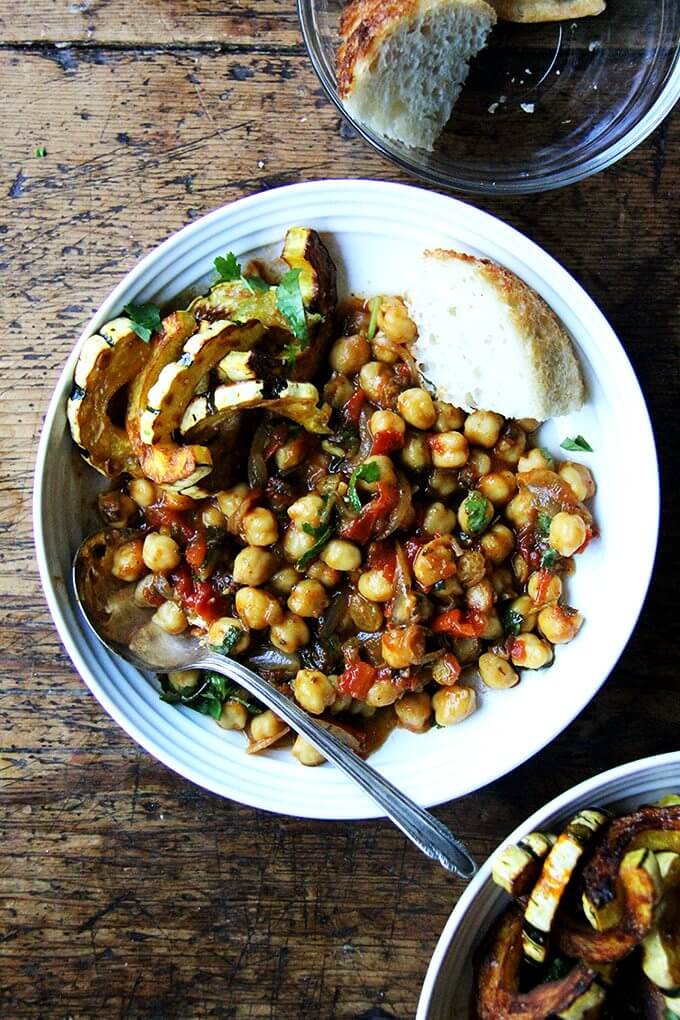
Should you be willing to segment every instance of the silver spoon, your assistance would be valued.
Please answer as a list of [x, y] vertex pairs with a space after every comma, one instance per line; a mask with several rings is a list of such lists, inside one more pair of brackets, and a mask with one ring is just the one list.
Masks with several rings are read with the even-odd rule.
[[468, 879], [476, 873], [477, 866], [464, 846], [438, 819], [416, 804], [275, 687], [238, 661], [215, 652], [188, 633], [177, 636], [168, 635], [150, 620], [154, 609], [139, 607], [133, 600], [135, 585], [117, 580], [111, 573], [114, 552], [119, 545], [141, 534], [133, 530], [108, 528], [96, 533], [82, 543], [74, 558], [73, 577], [76, 600], [88, 625], [109, 650], [119, 655], [141, 670], [159, 672], [193, 669], [212, 670], [236, 681], [253, 694], [361, 787], [420, 850], [448, 870]]

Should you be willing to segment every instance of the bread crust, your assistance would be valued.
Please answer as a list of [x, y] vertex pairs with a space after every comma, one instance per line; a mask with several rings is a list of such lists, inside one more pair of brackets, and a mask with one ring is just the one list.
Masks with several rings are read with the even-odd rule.
[[378, 55], [383, 40], [402, 22], [411, 20], [425, 12], [442, 8], [465, 6], [487, 11], [495, 19], [493, 8], [484, 0], [352, 0], [344, 9], [340, 18], [339, 31], [341, 42], [336, 55], [336, 76], [338, 93], [342, 99], [351, 94], [357, 74]]
[[526, 23], [550, 22], [576, 19], [589, 16], [595, 16], [601, 14], [606, 8], [605, 0], [489, 0], [496, 12], [499, 19], [511, 22]]

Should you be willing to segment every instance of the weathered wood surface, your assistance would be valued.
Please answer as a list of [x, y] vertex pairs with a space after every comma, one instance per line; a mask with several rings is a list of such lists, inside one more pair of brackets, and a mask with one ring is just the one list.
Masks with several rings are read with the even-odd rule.
[[[3, 1020], [257, 1018], [288, 1020], [301, 1017], [411, 1020], [434, 943], [462, 886], [425, 861], [386, 823], [335, 824], [284, 819], [220, 801], [161, 768], [112, 724], [74, 673], [55, 635], [39, 587], [31, 542], [30, 489], [35, 443], [51, 389], [84, 320], [142, 253], [189, 220], [234, 197], [290, 181], [340, 175], [406, 179], [341, 128], [336, 112], [324, 99], [298, 43], [292, 0], [246, 4], [197, 2], [60, 4], [4, 5], [0, 70], [4, 96], [0, 227], [2, 400], [0, 404], [0, 645], [3, 666], [0, 695], [0, 1014]], [[652, 590], [636, 634], [610, 681], [579, 720], [544, 753], [498, 784], [438, 811], [482, 859], [523, 816], [566, 787], [608, 766], [678, 747], [677, 554], [679, 531], [677, 429], [680, 262], [677, 244], [680, 119], [676, 116], [624, 162], [577, 187], [540, 197], [482, 203], [545, 245], [585, 284], [617, 328], [642, 380], [657, 431], [664, 484], [662, 543]], [[253, 31], [239, 51], [217, 52], [210, 44], [240, 16]], [[650, 521], [630, 464], [630, 542]], [[74, 40], [66, 51], [51, 44]]]

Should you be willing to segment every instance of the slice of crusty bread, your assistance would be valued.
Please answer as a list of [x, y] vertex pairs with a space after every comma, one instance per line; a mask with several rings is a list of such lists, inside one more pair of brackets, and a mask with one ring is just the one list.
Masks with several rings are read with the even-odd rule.
[[579, 410], [585, 399], [585, 387], [571, 340], [546, 302], [516, 275], [493, 262], [453, 251], [426, 251], [414, 273], [414, 281], [405, 299], [420, 334], [412, 350], [425, 377], [436, 387], [439, 398], [469, 411], [476, 409], [492, 410], [511, 418], [526, 417], [542, 420]]
[[582, 17], [600, 15], [606, 8], [606, 3], [602, 0], [488, 0], [494, 7], [500, 20], [524, 23], [534, 23], [577, 19]]
[[496, 21], [494, 10], [485, 0], [352, 0], [343, 12], [340, 24], [341, 45], [338, 50], [336, 64], [338, 91], [349, 113], [359, 121], [378, 132], [410, 146], [431, 150], [437, 137], [448, 120], [468, 73], [469, 60], [485, 45], [488, 34]]

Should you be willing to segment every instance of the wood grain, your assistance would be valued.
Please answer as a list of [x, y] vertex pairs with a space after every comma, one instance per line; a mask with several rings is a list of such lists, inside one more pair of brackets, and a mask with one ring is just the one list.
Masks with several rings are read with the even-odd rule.
[[[150, 248], [184, 223], [235, 197], [296, 180], [348, 176], [407, 180], [342, 127], [297, 46], [292, 0], [247, 4], [167, 3], [21, 4], [3, 15], [0, 73], [8, 103], [3, 128], [0, 228], [3, 321], [0, 420], [0, 647], [4, 669], [0, 692], [0, 1016], [12, 1020], [111, 1018], [285, 1020], [301, 1017], [410, 1020], [438, 933], [463, 886], [423, 860], [391, 827], [381, 822], [337, 825], [281, 818], [231, 804], [193, 787], [146, 756], [109, 720], [73, 671], [54, 632], [37, 580], [30, 528], [30, 488], [36, 438], [58, 371], [86, 319], [125, 272]], [[617, 328], [642, 380], [658, 435], [664, 485], [662, 543], [652, 590], [636, 632], [612, 679], [575, 724], [537, 758], [480, 793], [437, 810], [482, 859], [519, 820], [550, 797], [603, 768], [644, 755], [677, 748], [678, 708], [675, 592], [679, 535], [677, 428], [680, 261], [677, 239], [680, 120], [676, 115], [623, 163], [576, 187], [530, 199], [483, 203], [549, 249], [584, 283]], [[251, 52], [217, 52], [209, 43], [241, 16], [249, 23]], [[630, 464], [630, 536], [651, 525]], [[75, 39], [67, 59], [52, 43]]]

